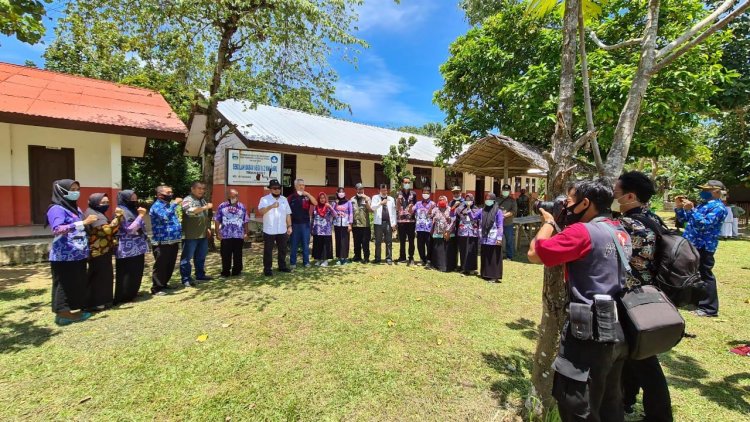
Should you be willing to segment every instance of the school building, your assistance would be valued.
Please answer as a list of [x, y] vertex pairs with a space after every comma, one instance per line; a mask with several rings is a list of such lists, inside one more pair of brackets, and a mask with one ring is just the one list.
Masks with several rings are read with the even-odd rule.
[[0, 208], [0, 227], [36, 225], [45, 223], [47, 207], [50, 201], [53, 180], [67, 178], [79, 180], [82, 192], [79, 206], [85, 210], [89, 194], [96, 192], [106, 192], [113, 198], [121, 188], [122, 173], [121, 166], [122, 157], [143, 157], [147, 138], [184, 141], [187, 129], [162, 96], [156, 91], [0, 62], [0, 197], [4, 198], [4, 206]]

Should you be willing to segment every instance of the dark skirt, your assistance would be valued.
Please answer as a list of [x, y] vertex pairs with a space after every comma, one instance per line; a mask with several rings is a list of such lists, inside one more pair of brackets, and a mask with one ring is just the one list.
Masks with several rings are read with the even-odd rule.
[[453, 236], [447, 242], [447, 252], [446, 250], [448, 266], [448, 271], [455, 271], [460, 270], [458, 267], [458, 255], [459, 251], [458, 246], [458, 241], [457, 237]]
[[455, 251], [451, 246], [451, 240], [447, 241], [441, 237], [432, 237], [432, 243], [431, 266], [436, 269], [442, 272], [447, 272], [454, 271], [456, 267], [456, 259], [457, 255]]
[[52, 311], [56, 313], [65, 312], [81, 309], [85, 306], [88, 295], [87, 288], [86, 259], [77, 261], [54, 261], [50, 262], [51, 266], [52, 282]]
[[326, 260], [333, 259], [333, 250], [332, 235], [313, 235], [313, 258], [317, 260]]
[[141, 286], [144, 271], [145, 261], [145, 255], [139, 255], [133, 257], [116, 259], [115, 264], [116, 274], [114, 298], [114, 304], [126, 303], [132, 301], [136, 298]]
[[349, 251], [350, 235], [348, 231], [348, 227], [335, 226], [334, 228], [336, 241], [336, 257], [339, 259], [348, 259], [349, 255]]
[[111, 305], [113, 301], [113, 295], [114, 273], [112, 258], [112, 253], [109, 253], [89, 259], [87, 276], [88, 278], [88, 293], [89, 295], [86, 307], [90, 309], [104, 305]]
[[503, 263], [502, 247], [499, 245], [481, 245], [481, 269], [480, 274], [482, 278], [489, 280], [497, 280], [502, 279]]
[[459, 236], [457, 238], [460, 261], [460, 267], [461, 271], [466, 272], [477, 271], [477, 262], [479, 243], [479, 239], [476, 237], [469, 237]]

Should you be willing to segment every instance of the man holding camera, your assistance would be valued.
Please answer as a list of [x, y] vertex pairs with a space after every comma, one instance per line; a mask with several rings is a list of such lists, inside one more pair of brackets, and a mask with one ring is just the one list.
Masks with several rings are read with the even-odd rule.
[[[529, 261], [550, 266], [564, 265], [568, 290], [568, 315], [561, 334], [559, 353], [553, 365], [555, 372], [552, 392], [558, 403], [560, 416], [563, 421], [623, 421], [624, 415], [620, 376], [628, 351], [623, 331], [618, 319], [615, 299], [620, 295], [625, 283], [626, 272], [620, 259], [630, 259], [631, 249], [630, 237], [618, 223], [605, 216], [613, 201], [612, 183], [604, 179], [578, 182], [570, 189], [562, 212], [553, 217], [543, 206], [539, 208], [544, 224], [530, 246]], [[557, 225], [565, 228], [553, 237]]]

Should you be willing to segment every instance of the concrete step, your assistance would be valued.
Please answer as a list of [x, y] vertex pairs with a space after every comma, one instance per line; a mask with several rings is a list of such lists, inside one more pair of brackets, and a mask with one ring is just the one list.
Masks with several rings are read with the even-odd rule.
[[7, 241], [0, 242], [0, 266], [28, 264], [43, 262], [48, 260], [49, 250], [52, 239], [30, 239], [28, 240], [16, 240], [11, 242]]

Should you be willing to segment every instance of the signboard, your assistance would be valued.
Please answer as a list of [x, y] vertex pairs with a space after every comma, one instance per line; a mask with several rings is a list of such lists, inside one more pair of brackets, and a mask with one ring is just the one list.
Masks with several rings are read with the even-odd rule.
[[251, 186], [267, 186], [268, 182], [273, 179], [281, 180], [281, 154], [277, 153], [251, 150], [241, 149], [226, 149], [227, 162], [226, 169], [226, 185]]

